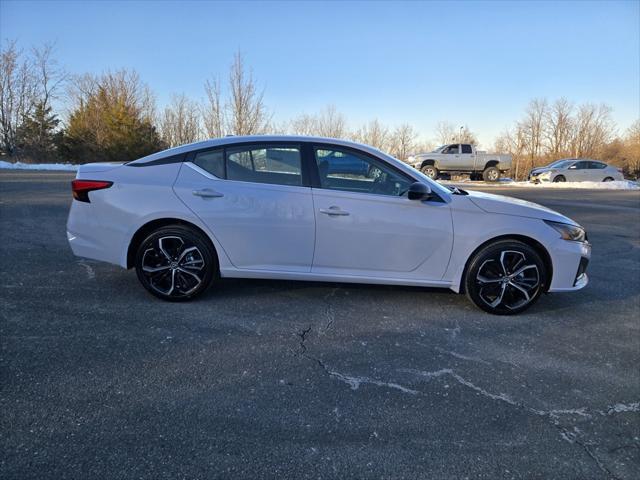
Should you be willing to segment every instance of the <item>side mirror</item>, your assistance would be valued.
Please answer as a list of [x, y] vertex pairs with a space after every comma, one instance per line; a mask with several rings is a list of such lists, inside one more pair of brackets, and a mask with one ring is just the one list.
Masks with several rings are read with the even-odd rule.
[[423, 183], [419, 182], [415, 182], [410, 185], [408, 192], [408, 200], [422, 200], [430, 198], [431, 194], [431, 188], [427, 185]]

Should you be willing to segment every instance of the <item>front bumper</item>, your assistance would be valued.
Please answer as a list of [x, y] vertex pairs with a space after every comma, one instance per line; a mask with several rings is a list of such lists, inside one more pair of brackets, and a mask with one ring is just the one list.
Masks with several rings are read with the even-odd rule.
[[587, 286], [589, 279], [586, 272], [591, 256], [591, 244], [587, 242], [573, 242], [564, 240], [560, 240], [559, 248], [554, 249], [553, 262], [554, 269], [552, 282], [548, 292], [569, 292], [579, 290]]

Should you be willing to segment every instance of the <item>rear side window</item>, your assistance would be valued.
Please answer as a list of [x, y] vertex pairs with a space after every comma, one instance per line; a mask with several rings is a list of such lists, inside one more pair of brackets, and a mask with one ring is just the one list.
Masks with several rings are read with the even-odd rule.
[[607, 165], [601, 162], [594, 161], [590, 161], [592, 162], [589, 162], [589, 168], [592, 169], [603, 169], [607, 167]]
[[462, 144], [462, 154], [471, 154], [472, 152], [472, 148], [470, 144]]
[[253, 145], [248, 147], [234, 147], [226, 149], [227, 167], [227, 179], [232, 180], [261, 183], [297, 186], [302, 185], [301, 164], [301, 153], [299, 147], [285, 146], [257, 146]]
[[219, 178], [224, 178], [224, 152], [221, 148], [217, 150], [214, 150], [196, 153], [193, 163], [197, 165], [204, 170]]

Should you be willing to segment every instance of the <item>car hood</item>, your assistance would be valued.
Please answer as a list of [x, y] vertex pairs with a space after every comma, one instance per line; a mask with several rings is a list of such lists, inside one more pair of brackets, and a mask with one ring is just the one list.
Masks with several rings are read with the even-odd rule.
[[535, 203], [510, 197], [474, 191], [468, 191], [468, 198], [479, 208], [489, 213], [510, 215], [547, 220], [569, 224], [576, 225], [578, 224], [569, 218], [551, 209]]
[[552, 170], [556, 170], [554, 168], [546, 167], [538, 167], [540, 168], [536, 168], [532, 169], [530, 173], [533, 174], [539, 174], [552, 171]]

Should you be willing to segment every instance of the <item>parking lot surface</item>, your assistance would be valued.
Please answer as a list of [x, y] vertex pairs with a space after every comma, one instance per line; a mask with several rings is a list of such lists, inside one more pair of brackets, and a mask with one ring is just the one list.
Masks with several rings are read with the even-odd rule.
[[69, 173], [4, 171], [0, 173], [0, 370], [0, 476], [4, 479], [123, 478], [254, 478], [607, 479], [635, 479], [640, 477], [640, 192], [480, 187], [485, 190], [531, 200], [562, 212], [586, 226], [593, 248], [589, 287], [577, 293], [546, 295], [526, 313], [512, 317], [493, 317], [474, 308], [465, 297], [446, 290], [360, 285], [224, 279], [200, 300], [181, 304], [160, 302], [141, 288], [133, 271], [74, 257], [66, 242], [65, 225], [70, 200]]

